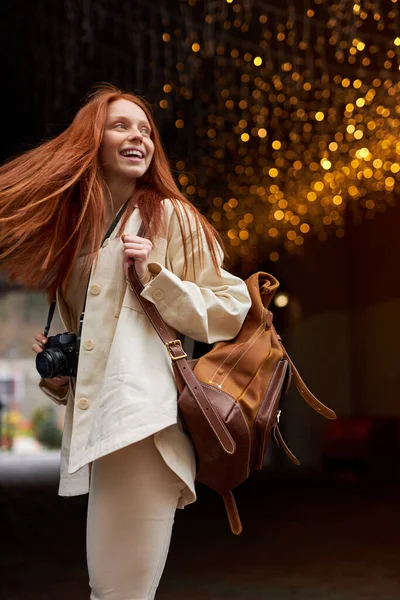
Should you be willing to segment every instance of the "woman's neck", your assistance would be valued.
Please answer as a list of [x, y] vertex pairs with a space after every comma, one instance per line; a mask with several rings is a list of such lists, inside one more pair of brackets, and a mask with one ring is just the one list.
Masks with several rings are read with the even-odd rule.
[[112, 204], [109, 208], [109, 212], [112, 219], [120, 209], [133, 195], [135, 191], [136, 187], [136, 180], [123, 181], [119, 180], [107, 180], [106, 182], [111, 194]]

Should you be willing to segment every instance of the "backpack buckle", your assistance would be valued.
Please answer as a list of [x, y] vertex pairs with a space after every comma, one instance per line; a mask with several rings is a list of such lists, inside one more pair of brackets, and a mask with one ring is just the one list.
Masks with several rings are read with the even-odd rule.
[[[176, 361], [182, 359], [187, 358], [187, 355], [183, 349], [181, 341], [182, 340], [176, 339], [165, 344], [172, 361]], [[173, 347], [174, 346], [179, 346], [182, 351], [182, 355], [176, 356], [172, 353], [171, 347]]]

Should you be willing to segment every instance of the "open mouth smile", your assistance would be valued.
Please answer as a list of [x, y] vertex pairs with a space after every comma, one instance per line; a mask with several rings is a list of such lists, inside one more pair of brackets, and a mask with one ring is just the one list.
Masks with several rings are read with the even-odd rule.
[[120, 151], [120, 155], [129, 160], [133, 162], [139, 162], [144, 159], [144, 154], [141, 150], [135, 149], [128, 149]]

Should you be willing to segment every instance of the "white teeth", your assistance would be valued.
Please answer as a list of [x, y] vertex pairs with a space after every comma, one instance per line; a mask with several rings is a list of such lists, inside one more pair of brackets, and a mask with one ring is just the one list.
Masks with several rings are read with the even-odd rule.
[[136, 150], [127, 150], [120, 153], [124, 156], [131, 156], [139, 158], [143, 158], [143, 154], [140, 151]]

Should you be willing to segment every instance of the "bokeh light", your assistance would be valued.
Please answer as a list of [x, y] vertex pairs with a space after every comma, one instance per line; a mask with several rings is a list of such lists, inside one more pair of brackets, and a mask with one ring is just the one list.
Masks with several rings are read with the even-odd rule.
[[[225, 239], [233, 256], [253, 258], [265, 251], [272, 262], [278, 260], [283, 250], [300, 252], [308, 235], [315, 235], [325, 241], [330, 233], [343, 238], [348, 218], [358, 222], [366, 215], [370, 218], [393, 204], [400, 189], [400, 63], [399, 6], [393, 0], [385, 5], [365, 0], [346, 1], [310, 0], [302, 12], [290, 2], [278, 8], [273, 2], [241, 2], [207, 3], [191, 0], [187, 3], [192, 11], [191, 32], [187, 32], [187, 56], [183, 56], [182, 39], [175, 73], [162, 83], [164, 96], [160, 102], [166, 116], [171, 110], [177, 130], [183, 129], [183, 135], [196, 135], [185, 168], [189, 175], [179, 180], [182, 190], [188, 197], [199, 196], [209, 211], [209, 217]], [[173, 30], [163, 35], [164, 43], [173, 44], [174, 38]]]

